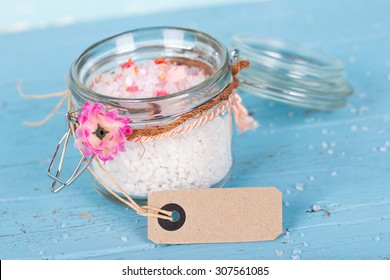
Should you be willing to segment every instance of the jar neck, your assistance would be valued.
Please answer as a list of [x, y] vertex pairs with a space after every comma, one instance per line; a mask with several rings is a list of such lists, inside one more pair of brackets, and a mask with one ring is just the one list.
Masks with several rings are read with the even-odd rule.
[[110, 96], [99, 96], [91, 95], [81, 89], [70, 79], [70, 88], [76, 108], [80, 109], [85, 102], [98, 102], [103, 104], [107, 107], [117, 109], [120, 115], [128, 116], [132, 121], [133, 125], [141, 126], [148, 125], [154, 126], [169, 122], [183, 114], [193, 110], [199, 106], [209, 101], [215, 97], [232, 81], [232, 77], [229, 65], [226, 65], [218, 75], [213, 74], [201, 83], [184, 91], [165, 96], [152, 98], [126, 99], [111, 98]]
[[[144, 125], [153, 126], [168, 122], [183, 114], [188, 112], [207, 102], [219, 94], [232, 80], [228, 51], [224, 45], [207, 34], [194, 30], [169, 27], [156, 27], [136, 30], [117, 35], [97, 43], [86, 50], [72, 65], [70, 71], [70, 87], [75, 105], [79, 108], [86, 102], [99, 102], [110, 108], [116, 108], [121, 115], [127, 115], [132, 121], [133, 125]], [[190, 66], [198, 67], [202, 64], [209, 69], [205, 73], [209, 75], [204, 81], [186, 90], [160, 97], [144, 98], [120, 98], [101, 94], [93, 91], [89, 86], [93, 79], [103, 73], [111, 71], [129, 59], [130, 56], [135, 62], [144, 61], [161, 57]]]

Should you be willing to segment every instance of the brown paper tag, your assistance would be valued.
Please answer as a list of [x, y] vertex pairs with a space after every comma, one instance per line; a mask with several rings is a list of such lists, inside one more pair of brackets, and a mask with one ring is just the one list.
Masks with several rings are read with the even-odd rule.
[[215, 243], [226, 242], [240, 242], [273, 240], [282, 233], [282, 193], [274, 187], [260, 188], [228, 188], [177, 190], [154, 192], [148, 196], [148, 205], [161, 209], [178, 212], [179, 216], [178, 220], [173, 222], [148, 216], [148, 238], [155, 243], [166, 244]]

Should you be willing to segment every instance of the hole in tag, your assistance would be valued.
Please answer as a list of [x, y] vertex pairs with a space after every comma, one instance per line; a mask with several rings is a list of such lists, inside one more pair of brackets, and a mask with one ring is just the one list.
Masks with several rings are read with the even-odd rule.
[[158, 218], [158, 222], [160, 226], [164, 229], [168, 231], [174, 231], [180, 229], [184, 224], [186, 219], [186, 215], [184, 210], [180, 205], [173, 203], [169, 203], [160, 208], [163, 210], [170, 211], [172, 211], [172, 215], [173, 221], [171, 221], [163, 219]]
[[172, 213], [172, 217], [173, 221], [171, 222], [176, 222], [180, 219], [180, 215], [177, 211], [173, 211]]

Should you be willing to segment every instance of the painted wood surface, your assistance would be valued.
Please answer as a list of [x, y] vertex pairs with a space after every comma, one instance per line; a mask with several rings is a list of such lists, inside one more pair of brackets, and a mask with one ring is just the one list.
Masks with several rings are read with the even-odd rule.
[[[0, 259], [390, 259], [390, 36], [389, 1], [274, 1], [241, 5], [233, 5], [102, 21], [12, 34], [0, 35], [0, 113], [3, 133], [0, 142]], [[283, 223], [286, 233], [274, 241], [266, 242], [196, 245], [156, 246], [146, 238], [146, 219], [123, 207], [110, 203], [93, 190], [90, 175], [84, 175], [74, 185], [55, 195], [50, 192], [46, 169], [55, 146], [65, 129], [64, 110], [44, 126], [36, 128], [22, 126], [22, 120], [39, 120], [53, 108], [57, 100], [29, 100], [18, 98], [15, 81], [21, 80], [26, 92], [34, 94], [64, 90], [65, 86], [63, 78], [74, 58], [89, 45], [100, 39], [125, 30], [142, 27], [168, 25], [196, 28], [211, 34], [229, 45], [232, 34], [249, 34], [295, 41], [337, 57], [345, 64], [349, 79], [356, 91], [345, 108], [334, 112], [314, 112], [275, 103], [245, 95], [244, 102], [262, 125], [257, 131], [234, 136], [235, 167], [228, 187], [277, 186], [283, 193]], [[77, 150], [71, 152], [71, 159], [77, 160]]]

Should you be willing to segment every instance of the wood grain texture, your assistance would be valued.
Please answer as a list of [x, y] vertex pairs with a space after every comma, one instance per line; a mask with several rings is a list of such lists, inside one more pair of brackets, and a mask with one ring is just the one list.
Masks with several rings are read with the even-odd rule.
[[[0, 35], [0, 53], [2, 66], [0, 70], [0, 117], [3, 123], [0, 151], [0, 259], [299, 259], [390, 259], [390, 34], [389, 1], [302, 1], [279, 1], [218, 7], [94, 22], [59, 28], [52, 28], [15, 34]], [[345, 108], [334, 112], [314, 112], [278, 104], [246, 95], [242, 98], [250, 111], [262, 125], [257, 131], [234, 136], [235, 166], [227, 187], [276, 185], [283, 193], [283, 225], [286, 233], [274, 241], [266, 242], [196, 245], [155, 245], [147, 239], [146, 219], [125, 208], [110, 203], [93, 190], [90, 175], [84, 175], [75, 184], [56, 195], [50, 193], [46, 170], [55, 145], [65, 131], [64, 117], [60, 114], [44, 126], [39, 128], [23, 127], [22, 120], [38, 120], [45, 116], [55, 104], [56, 100], [23, 100], [17, 95], [16, 80], [22, 80], [26, 92], [37, 94], [64, 90], [63, 77], [75, 57], [88, 46], [98, 40], [116, 33], [134, 28], [167, 25], [190, 27], [210, 33], [229, 46], [231, 35], [239, 33], [278, 38], [299, 42], [337, 57], [345, 64], [349, 79], [356, 91]], [[72, 158], [77, 161], [77, 151], [71, 151]]]

